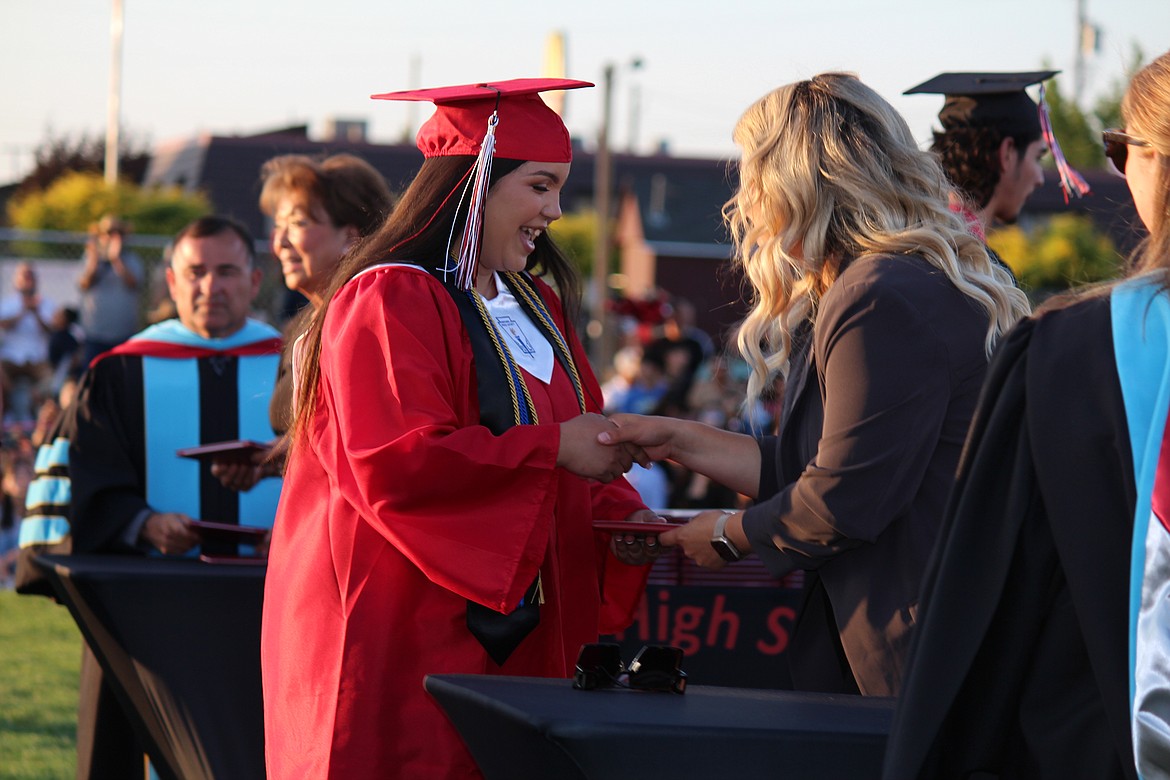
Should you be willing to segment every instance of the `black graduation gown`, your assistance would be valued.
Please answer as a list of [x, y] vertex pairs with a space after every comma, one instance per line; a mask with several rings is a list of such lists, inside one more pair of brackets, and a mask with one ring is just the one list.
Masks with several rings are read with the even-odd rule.
[[[86, 374], [78, 391], [71, 433], [70, 469], [73, 483], [73, 550], [77, 553], [140, 553], [144, 550], [126, 545], [120, 535], [140, 511], [150, 508], [146, 498], [147, 460], [144, 448], [146, 433], [143, 411], [143, 358], [137, 355], [112, 355], [104, 358]], [[179, 400], [177, 406], [188, 405], [193, 414], [195, 404], [201, 405], [199, 439], [190, 445], [240, 439], [237, 396], [239, 357], [229, 354], [198, 358], [198, 387], [190, 387], [190, 395]], [[200, 519], [233, 524], [241, 522], [240, 494], [223, 486], [207, 467], [199, 470]]]
[[943, 532], [928, 571], [909, 673], [896, 713], [886, 757], [885, 778], [1135, 778], [1129, 719], [1127, 656], [1130, 548], [1136, 492], [1126, 419], [1114, 359], [1109, 297], [1099, 297], [1022, 322], [1001, 345], [991, 367], [949, 504]]

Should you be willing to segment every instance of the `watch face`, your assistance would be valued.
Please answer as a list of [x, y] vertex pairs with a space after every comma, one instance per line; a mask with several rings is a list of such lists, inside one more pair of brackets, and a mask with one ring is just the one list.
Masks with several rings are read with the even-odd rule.
[[712, 540], [711, 545], [721, 558], [729, 562], [735, 562], [741, 559], [742, 555], [724, 538]]

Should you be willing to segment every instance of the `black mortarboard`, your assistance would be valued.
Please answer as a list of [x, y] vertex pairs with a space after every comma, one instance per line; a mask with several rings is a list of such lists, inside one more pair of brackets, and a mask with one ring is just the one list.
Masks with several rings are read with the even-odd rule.
[[[902, 94], [944, 94], [946, 99], [938, 117], [945, 131], [959, 127], [994, 127], [1006, 136], [1019, 136], [1044, 139], [1051, 151], [1059, 174], [1066, 203], [1071, 195], [1083, 196], [1089, 192], [1088, 184], [1066, 161], [1052, 130], [1045, 100], [1043, 82], [1055, 76], [1060, 71], [1047, 70], [1030, 72], [944, 73], [907, 90]], [[1025, 90], [1035, 84], [1040, 84], [1040, 103], [1033, 102]]]
[[907, 90], [904, 94], [941, 94], [947, 97], [938, 117], [945, 131], [958, 126], [993, 126], [1008, 135], [1040, 136], [1041, 128], [1038, 105], [1025, 92], [1027, 87], [1040, 83], [1056, 75], [1059, 71], [980, 73], [944, 73]]

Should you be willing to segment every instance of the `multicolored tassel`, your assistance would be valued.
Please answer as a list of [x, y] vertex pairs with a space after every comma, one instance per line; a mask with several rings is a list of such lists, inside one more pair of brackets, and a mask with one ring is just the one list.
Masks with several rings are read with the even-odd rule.
[[1044, 85], [1041, 83], [1039, 90], [1039, 112], [1042, 134], [1052, 154], [1059, 176], [1065, 203], [1069, 202], [1071, 196], [1082, 197], [1090, 193], [1090, 187], [1083, 177], [1067, 162], [1053, 132], [1046, 99]]
[[[443, 268], [444, 280], [450, 272], [455, 274], [454, 284], [462, 290], [473, 289], [477, 278], [479, 254], [483, 228], [484, 210], [489, 184], [496, 139], [495, 133], [498, 122], [498, 112], [494, 110], [488, 120], [487, 131], [472, 169], [473, 173], [463, 191], [456, 213], [460, 213], [466, 200], [468, 210], [459, 245], [458, 255], [453, 266]], [[448, 244], [449, 257], [454, 234], [454, 224]]]

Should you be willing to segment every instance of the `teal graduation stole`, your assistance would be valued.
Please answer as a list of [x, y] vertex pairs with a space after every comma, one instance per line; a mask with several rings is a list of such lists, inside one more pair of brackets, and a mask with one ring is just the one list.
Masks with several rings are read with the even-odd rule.
[[1129, 622], [1129, 658], [1130, 702], [1134, 701], [1135, 693], [1137, 628], [1142, 601], [1149, 533], [1164, 534], [1159, 522], [1151, 523], [1151, 510], [1167, 418], [1170, 413], [1170, 300], [1161, 288], [1159, 278], [1139, 276], [1119, 284], [1112, 290], [1110, 303], [1115, 361], [1124, 404], [1133, 460], [1136, 498], [1131, 554]]

